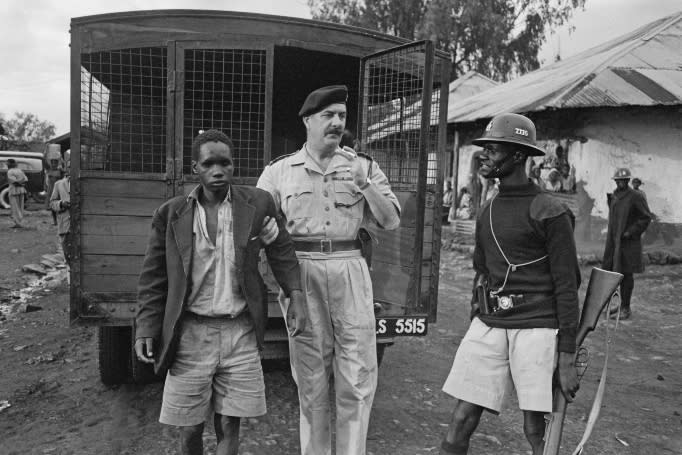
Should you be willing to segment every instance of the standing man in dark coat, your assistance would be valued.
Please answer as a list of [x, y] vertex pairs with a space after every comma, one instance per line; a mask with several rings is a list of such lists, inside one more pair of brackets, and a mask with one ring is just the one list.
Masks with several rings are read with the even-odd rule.
[[[274, 275], [286, 296], [291, 300], [286, 316], [291, 336], [297, 336], [305, 327], [304, 297], [300, 289], [300, 270], [292, 241], [269, 193], [253, 187], [239, 187], [231, 184], [234, 168], [232, 140], [218, 130], [210, 130], [199, 135], [192, 144], [192, 171], [199, 175], [200, 183], [188, 196], [179, 196], [166, 202], [154, 213], [151, 234], [139, 280], [135, 351], [141, 361], [155, 364], [157, 375], [168, 370], [163, 395], [160, 422], [180, 427], [180, 454], [198, 455], [203, 453], [202, 434], [208, 409], [213, 408], [218, 455], [234, 455], [238, 454], [240, 418], [261, 416], [266, 412], [263, 374], [258, 351], [263, 348], [267, 311], [267, 291], [258, 269], [259, 251], [263, 246]], [[279, 229], [272, 229], [275, 218], [280, 224]]]
[[628, 319], [631, 315], [630, 303], [634, 285], [633, 273], [641, 273], [645, 270], [642, 260], [642, 246], [641, 237], [651, 221], [651, 214], [645, 198], [642, 193], [629, 187], [631, 174], [628, 168], [618, 168], [613, 178], [616, 183], [616, 190], [611, 194], [607, 194], [609, 208], [608, 231], [602, 265], [604, 269], [621, 273], [625, 276], [620, 284], [621, 302], [621, 319]]

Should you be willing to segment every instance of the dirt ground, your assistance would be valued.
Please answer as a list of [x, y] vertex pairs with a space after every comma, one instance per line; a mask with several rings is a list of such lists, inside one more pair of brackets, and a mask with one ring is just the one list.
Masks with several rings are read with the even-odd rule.
[[[105, 387], [98, 379], [95, 328], [68, 326], [68, 286], [64, 284], [36, 292], [32, 304], [43, 308], [38, 311], [13, 315], [0, 322], [0, 454], [175, 454], [175, 430], [157, 423], [162, 385]], [[622, 322], [612, 339], [607, 392], [599, 421], [586, 449], [585, 454], [682, 454], [682, 368], [680, 356], [682, 326], [677, 291], [682, 283], [682, 265], [669, 266], [649, 266], [645, 274], [637, 276], [632, 319]], [[443, 251], [438, 319], [425, 338], [403, 338], [387, 351], [382, 365], [369, 433], [368, 450], [375, 455], [436, 454], [454, 401], [440, 391], [458, 344], [466, 331], [471, 273], [469, 257], [461, 253]], [[285, 364], [267, 364], [266, 381], [269, 415], [242, 422], [242, 453], [254, 455], [297, 454], [297, 401], [294, 384]], [[46, 212], [37, 211], [28, 217], [32, 230], [11, 230], [5, 212], [0, 212], [0, 300], [9, 301], [12, 291], [26, 286], [29, 277], [20, 271], [21, 265], [38, 261], [42, 254], [55, 252], [56, 233]], [[485, 414], [472, 442], [471, 454], [529, 454], [522, 432], [521, 415], [512, 399], [500, 416]], [[588, 340], [592, 361], [585, 375], [576, 404], [569, 405], [562, 453], [571, 453], [583, 430], [604, 359], [605, 328], [603, 322]], [[216, 443], [211, 430], [205, 434], [207, 453], [212, 453]], [[584, 293], [589, 269], [584, 267]]]

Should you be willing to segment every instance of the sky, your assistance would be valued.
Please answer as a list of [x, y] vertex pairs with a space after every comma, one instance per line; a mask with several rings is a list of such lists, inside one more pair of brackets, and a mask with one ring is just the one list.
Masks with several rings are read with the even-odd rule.
[[[17, 111], [30, 112], [56, 125], [56, 132], [58, 136], [69, 131], [69, 24], [72, 17], [123, 11], [159, 9], [209, 9], [228, 10], [311, 18], [306, 0], [151, 0], [144, 1], [124, 0], [91, 0], [87, 1], [55, 0], [2, 0], [0, 6], [0, 112], [9, 118]], [[557, 52], [564, 58], [619, 36], [656, 19], [682, 10], [682, 0], [587, 0], [585, 9], [576, 11], [571, 21], [572, 31], [566, 25], [550, 35], [539, 57], [545, 62], [552, 62]]]

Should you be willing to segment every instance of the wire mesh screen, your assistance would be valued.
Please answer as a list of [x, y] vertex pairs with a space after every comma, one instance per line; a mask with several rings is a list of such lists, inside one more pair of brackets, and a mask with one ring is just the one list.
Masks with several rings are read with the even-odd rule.
[[134, 48], [81, 54], [81, 75], [80, 79], [81, 95], [81, 169], [117, 172], [148, 173], [166, 173], [166, 117], [167, 56], [166, 48], [151, 47], [147, 48]]
[[249, 49], [187, 49], [184, 58], [185, 71], [183, 137], [183, 158], [184, 174], [191, 173], [191, 143], [201, 130], [216, 129], [230, 136], [235, 146], [233, 153], [235, 160], [235, 177], [258, 177], [262, 171], [264, 163], [265, 140], [266, 76], [266, 51]]
[[[436, 185], [439, 181], [439, 174], [442, 174], [447, 164], [447, 156], [446, 145], [444, 141], [444, 137], [439, 136], [440, 128], [446, 128], [447, 124], [445, 120], [440, 126], [441, 90], [444, 84], [448, 87], [447, 72], [444, 80], [444, 70], [451, 64], [448, 60], [442, 57], [436, 56], [434, 59], [434, 67], [432, 81], [432, 87], [431, 108], [429, 114], [429, 132], [424, 134], [429, 134], [429, 144], [427, 170], [427, 185]], [[443, 143], [439, 142], [443, 139]]]
[[[371, 155], [386, 174], [394, 189], [412, 191], [417, 189], [420, 152], [420, 144], [423, 134], [431, 134], [421, 129], [423, 112], [422, 97], [424, 89], [426, 44], [401, 49], [371, 58], [365, 62], [363, 87], [362, 145], [363, 151]], [[437, 126], [439, 111], [439, 93], [434, 93], [432, 101], [436, 103], [427, 114], [431, 116], [431, 122]]]

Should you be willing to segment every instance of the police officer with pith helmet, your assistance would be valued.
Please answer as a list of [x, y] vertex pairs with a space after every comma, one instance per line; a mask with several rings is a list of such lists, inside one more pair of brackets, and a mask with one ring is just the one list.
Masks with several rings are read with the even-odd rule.
[[472, 322], [457, 351], [451, 371], [443, 387], [444, 391], [457, 399], [451, 422], [441, 446], [441, 454], [467, 454], [470, 439], [484, 410], [499, 414], [508, 391], [515, 389], [524, 417], [524, 432], [534, 455], [542, 454], [545, 427], [544, 414], [552, 411], [552, 380], [557, 356], [559, 384], [568, 401], [572, 400], [579, 385], [574, 364], [578, 318], [578, 288], [580, 280], [571, 214], [567, 208], [530, 181], [524, 167], [529, 156], [542, 156], [545, 152], [536, 145], [536, 133], [533, 121], [521, 115], [509, 113], [495, 116], [487, 126], [483, 136], [472, 142], [483, 147], [479, 172], [487, 179], [500, 179], [499, 193], [485, 203], [479, 213], [476, 225], [473, 265], [476, 273], [472, 303]]
[[[622, 319], [628, 319], [631, 315], [631, 299], [634, 287], [634, 273], [642, 273], [644, 269], [644, 264], [642, 260], [642, 246], [641, 237], [651, 221], [652, 217], [646, 199], [641, 192], [635, 190], [628, 185], [632, 174], [628, 168], [620, 168], [615, 171], [613, 178], [617, 189], [611, 194], [607, 194], [609, 212], [607, 236], [602, 265], [604, 269], [622, 273], [624, 277], [620, 286], [621, 301], [620, 310]], [[615, 307], [614, 313], [619, 310]]]
[[[336, 401], [336, 455], [365, 455], [367, 429], [378, 376], [372, 286], [367, 263], [361, 254], [361, 242], [357, 239], [362, 225], [373, 224], [382, 229], [396, 229], [399, 224], [400, 206], [383, 172], [370, 157], [339, 146], [346, 123], [347, 88], [341, 85], [318, 88], [307, 96], [299, 112], [307, 134], [307, 141], [298, 152], [276, 159], [267, 166], [258, 182], [258, 186], [270, 192], [286, 220], [286, 226], [294, 241], [302, 272], [302, 288], [306, 296], [309, 321], [304, 332], [295, 338], [290, 338], [290, 352], [293, 375], [298, 387], [300, 406], [300, 431], [301, 453], [305, 455], [331, 455], [331, 421], [329, 397], [330, 377], [334, 378]], [[284, 311], [288, 302], [282, 301]]]

